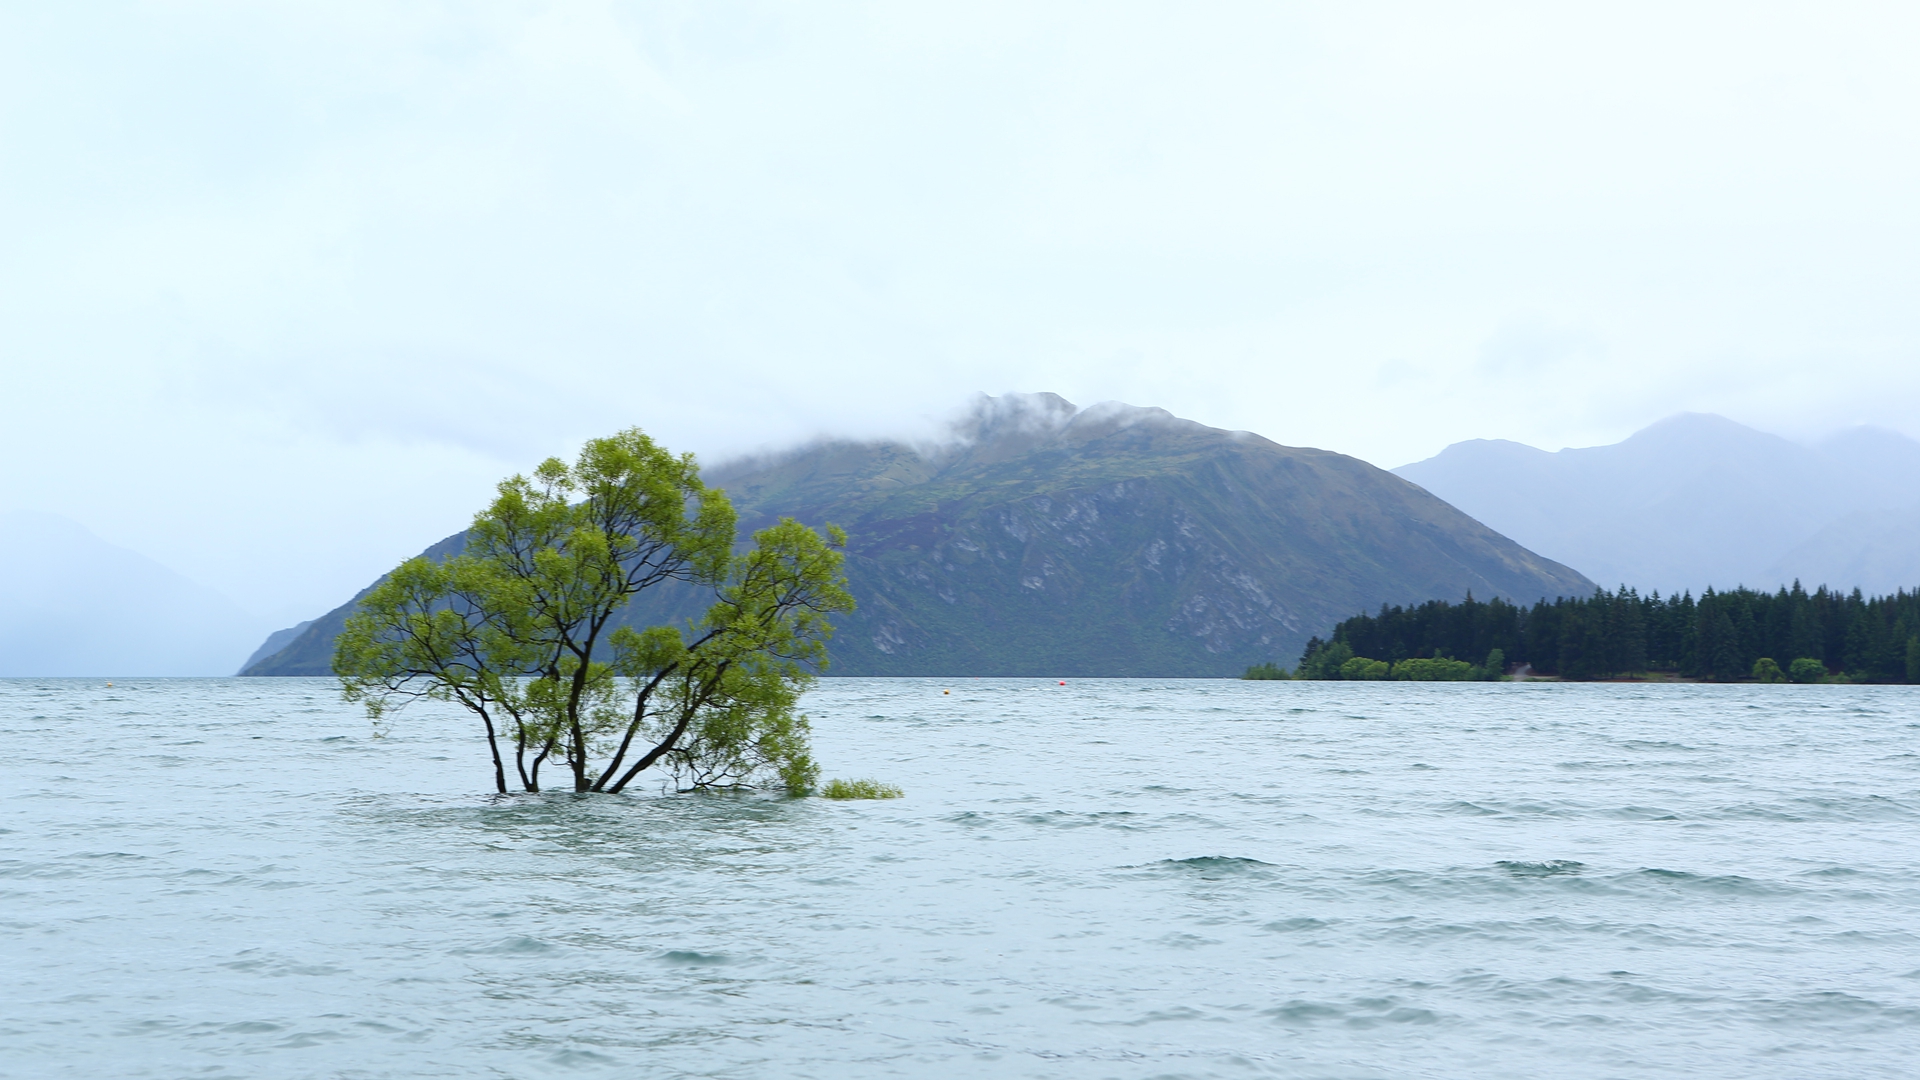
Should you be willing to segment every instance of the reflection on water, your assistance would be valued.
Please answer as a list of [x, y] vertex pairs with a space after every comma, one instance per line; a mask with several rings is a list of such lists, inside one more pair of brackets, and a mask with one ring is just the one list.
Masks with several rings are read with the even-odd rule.
[[1920, 696], [1904, 687], [1317, 684], [1118, 680], [828, 680], [808, 701], [827, 773], [900, 783], [906, 799], [852, 804], [754, 795], [488, 796], [484, 744], [456, 713], [410, 714], [378, 740], [323, 680], [0, 681], [0, 730], [15, 753], [0, 830], [0, 1077], [836, 1076], [1233, 1077], [1908, 1076], [1920, 1051]]

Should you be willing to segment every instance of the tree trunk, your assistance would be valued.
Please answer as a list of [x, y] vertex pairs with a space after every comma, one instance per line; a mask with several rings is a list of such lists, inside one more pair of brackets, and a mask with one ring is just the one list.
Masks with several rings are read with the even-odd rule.
[[606, 790], [615, 794], [620, 793], [629, 782], [673, 748], [684, 734], [694, 714], [694, 710], [686, 710], [680, 720], [668, 735], [637, 762], [615, 783]]
[[503, 795], [508, 792], [504, 771], [504, 766], [497, 740], [497, 734], [489, 713], [484, 708], [477, 710], [482, 718], [494, 767], [497, 792]]

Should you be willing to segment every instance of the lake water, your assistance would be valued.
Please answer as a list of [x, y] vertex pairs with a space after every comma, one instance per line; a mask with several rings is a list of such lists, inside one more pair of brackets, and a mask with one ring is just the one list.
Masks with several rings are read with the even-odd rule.
[[1251, 683], [1201, 681], [827, 680], [807, 700], [826, 776], [882, 778], [906, 788], [900, 801], [847, 803], [754, 796], [492, 797], [483, 745], [461, 715], [407, 715], [382, 739], [321, 680], [0, 680], [0, 727], [9, 750], [0, 843], [0, 1077], [165, 1077], [1909, 1077], [1920, 1059], [1920, 687]]

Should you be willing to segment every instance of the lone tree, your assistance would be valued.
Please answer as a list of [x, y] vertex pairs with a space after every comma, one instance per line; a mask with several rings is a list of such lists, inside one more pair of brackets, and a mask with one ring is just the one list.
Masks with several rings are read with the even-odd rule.
[[[479, 717], [488, 739], [497, 791], [509, 792], [506, 743], [519, 788], [537, 793], [546, 766], [565, 769], [575, 792], [619, 792], [650, 767], [663, 766], [683, 789], [746, 784], [770, 773], [796, 794], [818, 780], [798, 699], [825, 662], [830, 614], [854, 607], [842, 569], [843, 531], [828, 525], [825, 536], [789, 518], [755, 534], [751, 548], [735, 550], [736, 514], [722, 491], [703, 486], [692, 455], [673, 456], [636, 428], [586, 444], [573, 465], [549, 458], [528, 478], [517, 475], [500, 483], [496, 499], [474, 519], [464, 552], [441, 562], [419, 556], [398, 566], [363, 599], [337, 640], [333, 664], [347, 700], [363, 703], [376, 722], [419, 698], [457, 702]], [[673, 581], [712, 597], [703, 618], [638, 630], [617, 620], [635, 596]]]

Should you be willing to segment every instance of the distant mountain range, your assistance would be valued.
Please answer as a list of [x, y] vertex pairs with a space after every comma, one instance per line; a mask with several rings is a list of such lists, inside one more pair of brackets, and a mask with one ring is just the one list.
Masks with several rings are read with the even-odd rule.
[[[1237, 673], [1251, 663], [1299, 656], [1306, 639], [1354, 613], [1387, 603], [1497, 595], [1523, 601], [1592, 591], [1594, 583], [1572, 569], [1534, 554], [1417, 486], [1357, 459], [1321, 450], [1284, 447], [1255, 435], [1214, 429], [1156, 410], [1109, 404], [1081, 410], [1053, 394], [985, 398], [942, 445], [922, 447], [895, 442], [824, 442], [771, 458], [732, 462], [706, 471], [705, 480], [728, 491], [741, 513], [743, 533], [787, 515], [811, 524], [838, 523], [849, 532], [847, 571], [860, 609], [841, 620], [832, 648], [833, 674], [853, 675], [1219, 676]], [[243, 672], [252, 675], [327, 674], [333, 639], [353, 601], [285, 636]], [[631, 609], [634, 622], [655, 622], [693, 613], [698, 602], [686, 592], [663, 591]], [[458, 533], [428, 550], [439, 556], [460, 550]]]
[[0, 512], [0, 577], [0, 676], [184, 676], [226, 673], [257, 637], [259, 624], [222, 594], [190, 580], [140, 554], [106, 542], [72, 520], [39, 512]]
[[1920, 587], [1920, 442], [1884, 429], [1856, 428], [1810, 448], [1714, 415], [1682, 414], [1657, 423], [1614, 445], [1548, 452], [1510, 441], [1477, 440], [1455, 444], [1432, 458], [1393, 470], [1528, 548], [1577, 568], [1604, 584], [1673, 591], [1742, 585], [1768, 590], [1793, 580], [1876, 593]]

